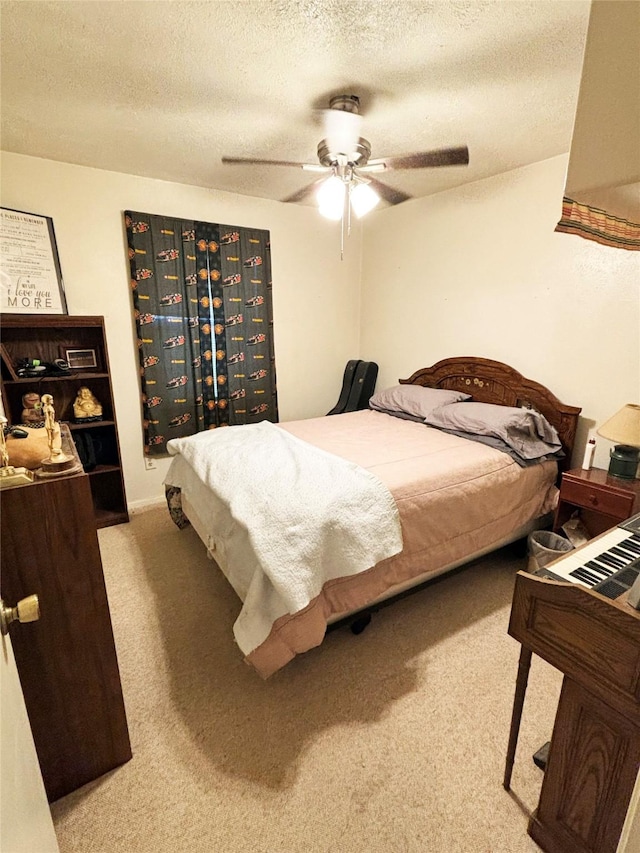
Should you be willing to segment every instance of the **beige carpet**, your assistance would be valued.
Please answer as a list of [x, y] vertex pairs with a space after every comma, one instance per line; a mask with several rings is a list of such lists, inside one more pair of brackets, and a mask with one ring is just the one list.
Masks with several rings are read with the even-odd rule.
[[526, 833], [528, 814], [536, 805], [543, 776], [531, 756], [550, 736], [562, 677], [534, 656], [513, 780], [513, 797], [501, 788], [519, 646], [507, 633], [514, 572], [525, 563], [507, 548], [376, 614], [370, 627], [358, 637], [345, 628], [330, 633], [321, 647], [301, 656], [265, 683], [243, 663], [231, 630], [240, 604], [192, 529], [177, 530], [163, 505], [134, 513], [131, 522], [99, 532], [134, 757], [129, 763], [52, 805], [61, 853], [174, 853], [178, 851], [290, 853], [518, 853], [539, 850]]

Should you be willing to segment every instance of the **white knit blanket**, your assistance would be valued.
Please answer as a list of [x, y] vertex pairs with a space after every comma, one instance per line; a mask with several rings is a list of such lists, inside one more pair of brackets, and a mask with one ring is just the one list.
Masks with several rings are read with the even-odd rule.
[[233, 630], [238, 644], [246, 656], [266, 639], [276, 618], [299, 611], [318, 595], [327, 580], [359, 573], [402, 551], [402, 535], [397, 507], [389, 490], [375, 475], [353, 463], [319, 449], [266, 421], [257, 424], [217, 429], [168, 442], [168, 452], [174, 456], [164, 483], [187, 489], [195, 473], [200, 483], [190, 490], [192, 501], [203, 484], [219, 498], [210, 526], [215, 540], [210, 549], [222, 557], [231, 581], [245, 603]]

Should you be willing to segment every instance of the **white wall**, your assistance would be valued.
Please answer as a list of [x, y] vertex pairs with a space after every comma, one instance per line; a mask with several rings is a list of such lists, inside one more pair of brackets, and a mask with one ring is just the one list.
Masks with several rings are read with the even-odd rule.
[[[556, 234], [568, 158], [564, 156], [368, 215], [361, 239], [358, 229], [349, 238], [344, 262], [340, 261], [338, 227], [321, 219], [314, 209], [11, 154], [1, 154], [1, 205], [53, 216], [70, 314], [103, 314], [106, 324], [128, 500], [130, 504], [161, 497], [166, 460], [159, 460], [155, 472], [144, 469], [138, 379], [122, 213], [126, 209], [270, 229], [272, 241], [274, 317], [280, 415], [285, 420], [322, 415], [336, 402], [346, 361], [357, 356], [380, 364], [378, 387], [384, 387], [441, 358], [457, 355], [477, 355], [501, 360], [548, 386], [563, 402], [583, 407], [576, 460], [588, 434], [625, 403], [640, 400], [640, 255], [598, 245], [573, 235]], [[595, 464], [607, 468], [610, 443], [599, 437]]]
[[312, 208], [105, 171], [3, 152], [1, 156], [1, 206], [53, 217], [70, 315], [103, 315], [105, 320], [128, 503], [133, 504], [163, 497], [162, 481], [169, 460], [159, 458], [157, 470], [147, 471], [144, 466], [139, 383], [123, 217], [124, 209], [264, 229], [271, 231], [275, 346], [280, 419], [289, 420], [325, 414], [337, 401], [346, 361], [359, 355], [360, 270], [360, 231], [357, 224], [347, 243], [344, 261], [340, 260], [339, 225], [322, 220]]
[[[626, 402], [640, 402], [640, 254], [601, 246], [573, 235], [553, 233], [560, 213], [568, 157], [561, 156], [511, 172], [374, 213], [366, 221], [363, 244], [361, 347], [380, 367], [378, 387], [390, 386], [419, 368], [449, 356], [476, 355], [503, 361], [550, 388], [564, 403], [583, 407], [574, 461], [581, 461], [586, 436]], [[607, 468], [611, 443], [597, 436], [596, 466]]]

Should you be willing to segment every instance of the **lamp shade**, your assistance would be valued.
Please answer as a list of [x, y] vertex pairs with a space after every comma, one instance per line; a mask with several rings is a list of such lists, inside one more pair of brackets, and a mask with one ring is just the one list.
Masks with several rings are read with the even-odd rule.
[[380, 199], [379, 195], [367, 184], [358, 184], [353, 189], [351, 193], [351, 205], [357, 217], [360, 218], [373, 209], [379, 203]]
[[618, 444], [633, 447], [640, 447], [640, 405], [628, 403], [596, 430], [599, 435]]
[[319, 210], [320, 214], [329, 219], [338, 220], [342, 218], [344, 211], [345, 191], [346, 192], [345, 184], [338, 176], [332, 176], [322, 183], [317, 192], [317, 198], [319, 205]]

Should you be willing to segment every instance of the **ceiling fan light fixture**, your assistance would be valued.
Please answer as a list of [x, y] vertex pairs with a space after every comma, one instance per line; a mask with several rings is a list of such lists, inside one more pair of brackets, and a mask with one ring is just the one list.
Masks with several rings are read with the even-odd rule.
[[322, 182], [317, 192], [317, 198], [319, 206], [319, 211], [321, 215], [328, 219], [336, 221], [342, 218], [344, 211], [345, 193], [346, 189], [344, 181], [337, 176], [333, 176]]
[[325, 141], [330, 151], [343, 155], [348, 159], [352, 159], [357, 149], [361, 126], [362, 118], [357, 112], [357, 107], [355, 112], [334, 108], [325, 111]]
[[367, 184], [363, 183], [358, 183], [351, 191], [350, 197], [351, 205], [356, 216], [361, 218], [373, 209], [380, 201], [380, 197], [376, 191]]
[[245, 157], [223, 157], [222, 162], [228, 164], [243, 164], [301, 167], [304, 171], [326, 175], [281, 200], [286, 203], [303, 203], [316, 196], [320, 214], [333, 221], [341, 221], [342, 250], [345, 236], [350, 236], [352, 213], [360, 219], [382, 201], [394, 206], [410, 199], [411, 195], [380, 180], [371, 174], [395, 170], [461, 166], [469, 164], [469, 151], [466, 145], [412, 153], [399, 156], [371, 159], [371, 143], [361, 136], [362, 122], [359, 96], [340, 94], [330, 98], [329, 109], [323, 111], [325, 137], [317, 145], [317, 163]]

